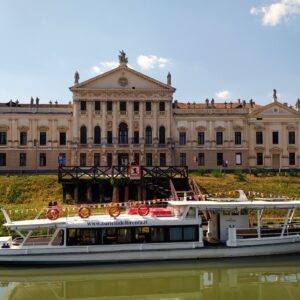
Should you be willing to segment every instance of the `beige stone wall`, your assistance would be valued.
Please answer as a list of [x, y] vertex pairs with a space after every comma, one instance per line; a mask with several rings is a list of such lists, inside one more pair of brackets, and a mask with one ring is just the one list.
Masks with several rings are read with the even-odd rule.
[[[121, 156], [127, 155], [129, 162], [134, 160], [135, 155], [139, 155], [140, 164], [145, 165], [147, 154], [152, 154], [152, 165], [160, 165], [160, 153], [165, 154], [166, 165], [180, 165], [185, 154], [187, 166], [192, 169], [201, 168], [210, 169], [225, 168], [217, 165], [217, 153], [222, 153], [224, 162], [228, 163], [226, 169], [233, 169], [254, 167], [277, 168], [300, 168], [299, 142], [300, 138], [299, 124], [300, 116], [299, 112], [278, 102], [271, 103], [261, 107], [251, 103], [211, 103], [207, 102], [190, 104], [173, 102], [174, 88], [169, 85], [156, 81], [123, 65], [109, 72], [70, 87], [73, 97], [73, 104], [60, 105], [0, 103], [0, 132], [6, 132], [7, 143], [0, 146], [0, 153], [6, 153], [6, 166], [0, 166], [0, 171], [11, 170], [57, 170], [57, 156], [63, 152], [66, 156], [65, 165], [80, 165], [80, 155], [86, 155], [86, 165], [93, 165], [95, 154], [100, 154], [100, 165], [107, 166], [107, 155], [112, 154], [112, 164], [117, 165]], [[120, 144], [118, 140], [120, 122], [128, 126], [128, 144]], [[94, 144], [94, 126], [101, 127], [101, 144]], [[145, 133], [147, 125], [152, 128], [152, 144], [145, 145]], [[80, 126], [87, 127], [87, 144], [80, 143]], [[159, 126], [165, 126], [165, 145], [159, 144]], [[263, 131], [263, 145], [256, 145], [256, 131]], [[59, 145], [59, 132], [66, 132], [67, 145]], [[42, 168], [39, 164], [40, 153], [46, 153], [47, 165]], [[40, 131], [47, 132], [47, 145], [40, 145]], [[27, 145], [20, 145], [20, 132], [27, 132]], [[26, 166], [20, 166], [20, 153], [26, 153], [27, 158]], [[199, 145], [198, 140], [198, 132], [203, 132], [205, 136], [204, 145]], [[139, 144], [132, 144], [134, 130], [139, 132]], [[107, 144], [107, 131], [113, 131], [113, 144]], [[288, 140], [289, 132], [295, 132], [295, 144], [289, 144]], [[257, 166], [257, 153], [263, 153], [263, 166]], [[274, 145], [272, 139], [272, 131], [278, 132], [279, 143]], [[217, 145], [216, 132], [222, 132], [223, 141], [221, 145]], [[205, 158], [204, 165], [199, 167], [198, 153], [203, 153]], [[181, 145], [179, 139], [180, 131], [186, 134], [186, 143]], [[235, 132], [241, 132], [241, 144], [235, 144]], [[295, 153], [295, 165], [290, 165], [289, 153]], [[126, 102], [126, 111], [120, 111], [120, 101]], [[95, 101], [100, 101], [101, 111], [95, 111]], [[139, 103], [139, 113], [133, 110], [135, 100]], [[112, 112], [107, 111], [107, 101], [112, 101]], [[151, 102], [151, 112], [146, 112], [146, 102]], [[236, 154], [241, 154], [241, 164], [236, 164]], [[159, 108], [161, 102], [165, 103], [165, 111], [161, 112]], [[81, 110], [81, 102], [86, 102], [86, 110]], [[34, 144], [35, 139], [38, 143]]]

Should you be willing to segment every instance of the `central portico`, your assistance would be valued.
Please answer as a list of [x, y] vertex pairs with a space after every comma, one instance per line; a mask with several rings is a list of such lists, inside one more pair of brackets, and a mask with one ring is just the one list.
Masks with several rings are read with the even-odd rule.
[[73, 115], [74, 119], [72, 149], [72, 165], [119, 165], [134, 161], [143, 165], [171, 165], [174, 150], [171, 131], [172, 117], [172, 101], [175, 90], [171, 85], [171, 77], [168, 73], [167, 84], [158, 81], [128, 67], [126, 54], [121, 50], [119, 58], [119, 66], [105, 73], [80, 83], [78, 72], [75, 76], [75, 84], [70, 89], [73, 94]]

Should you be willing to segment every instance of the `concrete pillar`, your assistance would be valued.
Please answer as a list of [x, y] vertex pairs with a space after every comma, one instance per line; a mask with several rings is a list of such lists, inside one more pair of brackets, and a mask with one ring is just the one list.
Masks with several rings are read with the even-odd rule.
[[119, 188], [118, 186], [114, 186], [113, 189], [112, 203], [113, 202], [118, 203], [119, 201]]
[[79, 195], [79, 188], [76, 184], [76, 186], [74, 186], [74, 199], [76, 203], [78, 203]]
[[103, 203], [104, 201], [104, 194], [103, 183], [100, 183], [99, 186], [99, 197], [100, 203]]
[[134, 200], [139, 200], [137, 201], [142, 200], [142, 185], [141, 184], [137, 186], [137, 199]]
[[87, 188], [87, 200], [88, 202], [92, 202], [93, 200], [92, 186], [90, 184]]
[[62, 187], [63, 198], [63, 202], [67, 201], [66, 200], [66, 188], [64, 184]]
[[129, 186], [127, 185], [125, 185], [124, 196], [124, 201], [127, 202], [128, 202], [129, 198]]
[[106, 125], [107, 121], [107, 102], [102, 101], [101, 104], [102, 116], [102, 120], [101, 137], [101, 143], [105, 145], [107, 142], [107, 129]]

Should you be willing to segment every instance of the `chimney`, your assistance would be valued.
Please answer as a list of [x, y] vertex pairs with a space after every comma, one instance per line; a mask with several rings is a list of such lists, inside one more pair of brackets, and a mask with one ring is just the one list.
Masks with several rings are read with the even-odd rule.
[[171, 86], [171, 74], [172, 73], [168, 72], [167, 79], [167, 85]]

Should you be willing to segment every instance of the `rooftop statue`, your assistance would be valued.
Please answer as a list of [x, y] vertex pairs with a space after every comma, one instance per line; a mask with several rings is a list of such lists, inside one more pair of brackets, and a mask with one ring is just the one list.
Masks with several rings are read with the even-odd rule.
[[128, 62], [128, 58], [126, 56], [126, 52], [125, 54], [124, 50], [120, 51], [118, 52], [120, 52], [119, 59], [119, 63], [122, 64], [127, 64]]
[[78, 71], [76, 71], [74, 77], [74, 83], [76, 84], [80, 83], [79, 82], [80, 77]]
[[275, 89], [273, 89], [273, 100], [276, 101], [277, 101], [277, 90]]

